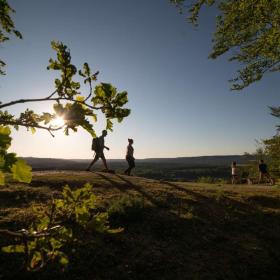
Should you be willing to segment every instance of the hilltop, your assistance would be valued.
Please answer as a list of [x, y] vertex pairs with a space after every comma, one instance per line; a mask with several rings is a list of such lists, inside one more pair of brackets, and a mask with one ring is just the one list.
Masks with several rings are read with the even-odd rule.
[[[280, 221], [280, 187], [239, 185], [235, 186], [228, 185], [168, 182], [114, 174], [71, 171], [42, 171], [33, 173], [33, 180], [31, 185], [12, 183], [0, 188], [0, 228], [20, 229], [32, 221], [31, 204], [35, 203], [45, 205], [54, 195], [58, 195], [64, 185], [67, 184], [74, 188], [80, 187], [88, 181], [93, 185], [99, 209], [106, 209], [124, 197], [132, 202], [130, 207], [126, 208], [110, 218], [112, 226], [124, 226], [124, 232], [113, 236], [105, 236], [97, 240], [87, 239], [75, 250], [69, 250], [70, 264], [66, 271], [62, 272], [55, 268], [49, 268], [38, 274], [28, 274], [20, 270], [20, 260], [0, 252], [0, 279], [76, 279], [271, 279], [277, 279], [280, 274]], [[1, 237], [0, 246], [6, 244], [7, 240]], [[142, 202], [133, 204], [134, 201]]]

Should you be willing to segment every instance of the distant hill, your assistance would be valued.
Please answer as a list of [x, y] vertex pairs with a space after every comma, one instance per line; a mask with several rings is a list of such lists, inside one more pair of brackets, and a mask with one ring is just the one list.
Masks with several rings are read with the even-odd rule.
[[[153, 179], [175, 181], [196, 181], [202, 177], [207, 177], [218, 178], [228, 180], [230, 179], [231, 173], [230, 166], [232, 161], [236, 161], [239, 164], [244, 164], [253, 159], [253, 156], [233, 155], [226, 155], [222, 156], [212, 156], [190, 157], [166, 158], [159, 158], [137, 159], [136, 162], [136, 167], [133, 171], [133, 174], [137, 176]], [[92, 159], [66, 159], [44, 158], [38, 158], [29, 157], [24, 158], [32, 167], [34, 171], [51, 170], [72, 170], [81, 171], [86, 170], [91, 160]], [[109, 168], [114, 170], [121, 175], [127, 167], [127, 162], [123, 159], [109, 159], [108, 164]], [[95, 172], [104, 168], [101, 160], [92, 168]]]
[[[231, 162], [235, 161], [239, 164], [243, 164], [254, 158], [252, 156], [236, 155], [224, 155], [222, 156], [210, 156], [188, 157], [166, 158], [157, 158], [137, 159], [137, 164], [141, 166], [154, 164], [162, 166], [186, 166], [190, 167], [201, 166], [230, 166]], [[92, 159], [68, 159], [46, 158], [25, 157], [24, 159], [32, 166], [34, 170], [54, 170], [58, 169], [71, 170], [84, 170]], [[108, 162], [110, 165], [122, 167], [126, 165], [126, 161], [123, 159], [109, 159]], [[100, 166], [101, 161], [97, 162], [97, 166]]]

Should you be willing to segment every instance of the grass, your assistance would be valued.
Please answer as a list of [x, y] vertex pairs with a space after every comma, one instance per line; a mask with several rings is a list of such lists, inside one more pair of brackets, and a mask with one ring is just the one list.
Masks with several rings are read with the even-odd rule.
[[[41, 272], [32, 274], [23, 271], [20, 258], [0, 253], [0, 279], [77, 279], [274, 279], [279, 279], [280, 271], [280, 187], [232, 185], [197, 183], [176, 183], [102, 173], [59, 171], [48, 172], [35, 172], [33, 182], [29, 185], [12, 183], [0, 189], [0, 228], [21, 229], [33, 220], [32, 204], [45, 205], [54, 196], [58, 196], [65, 183], [75, 188], [89, 182], [93, 184], [97, 198], [98, 207], [109, 209], [111, 223], [124, 226], [124, 232], [118, 235], [86, 238], [74, 249], [69, 247], [70, 266], [63, 272], [53, 265]], [[1, 237], [0, 246], [6, 245], [10, 240]]]

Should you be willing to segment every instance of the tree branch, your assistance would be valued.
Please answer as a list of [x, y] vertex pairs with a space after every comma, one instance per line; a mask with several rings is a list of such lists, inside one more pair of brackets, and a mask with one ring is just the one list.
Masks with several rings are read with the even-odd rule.
[[91, 97], [92, 93], [92, 88], [91, 79], [89, 82], [90, 87], [90, 91], [89, 95], [85, 98], [84, 102], [85, 102]]
[[61, 228], [61, 226], [59, 225], [57, 225], [50, 228], [49, 228], [45, 231], [30, 233], [26, 230], [24, 230], [16, 231], [16, 232], [4, 229], [0, 229], [0, 235], [3, 235], [18, 238], [24, 238], [27, 240], [32, 240], [38, 238], [46, 237], [51, 235], [51, 232], [49, 231], [55, 230]]
[[63, 128], [64, 126], [64, 125], [59, 127], [55, 127], [49, 126], [49, 127], [36, 124], [32, 123], [26, 123], [18, 121], [10, 121], [0, 120], [0, 124], [3, 125], [21, 126], [29, 128], [30, 127], [46, 130], [50, 133], [52, 137], [56, 136], [51, 132], [56, 131], [57, 131]]
[[95, 107], [88, 104], [83, 101], [74, 100], [70, 98], [63, 97], [51, 98], [51, 97], [53, 94], [48, 97], [44, 98], [32, 99], [21, 99], [6, 103], [2, 104], [0, 104], [0, 109], [4, 108], [5, 107], [12, 106], [17, 104], [33, 102], [51, 101], [63, 101], [61, 100], [69, 101], [81, 104], [86, 106], [91, 109], [96, 110], [100, 110], [104, 108], [104, 106], [100, 107]]

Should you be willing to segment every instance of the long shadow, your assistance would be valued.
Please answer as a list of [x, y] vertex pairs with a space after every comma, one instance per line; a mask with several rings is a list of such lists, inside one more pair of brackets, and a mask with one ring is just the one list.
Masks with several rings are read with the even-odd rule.
[[203, 207], [204, 211], [198, 213], [200, 216], [204, 212], [203, 216], [207, 219], [209, 215], [217, 215], [217, 217], [221, 215], [221, 213], [231, 213], [235, 216], [237, 215], [242, 216], [251, 214], [251, 215], [255, 214], [259, 212], [257, 205], [253, 205], [249, 203], [238, 201], [228, 197], [221, 194], [219, 198], [219, 192], [217, 192], [216, 196], [211, 197], [205, 196], [196, 192], [187, 189], [170, 182], [165, 182], [163, 183], [175, 189], [183, 192], [196, 198], [199, 205]]
[[[195, 209], [195, 216], [190, 219], [181, 218], [169, 211], [160, 211], [155, 207], [150, 207], [140, 223], [134, 223], [126, 227], [124, 235], [108, 239], [92, 248], [91, 242], [77, 248], [73, 254], [69, 251], [71, 262], [71, 267], [65, 271], [63, 276], [55, 270], [43, 270], [41, 279], [82, 279], [94, 278], [103, 279], [117, 279], [133, 279], [137, 280], [150, 279], [274, 279], [278, 279], [280, 270], [279, 265], [280, 254], [278, 249], [280, 245], [279, 236], [280, 232], [279, 219], [279, 214], [259, 216], [257, 212], [253, 213], [254, 207], [227, 197], [217, 201], [215, 196], [209, 197], [172, 183], [164, 182], [171, 190], [178, 190], [196, 198], [200, 206], [215, 208], [218, 212], [223, 209], [226, 201], [233, 203], [237, 207], [251, 207], [251, 212], [244, 212], [236, 219], [237, 213], [233, 212], [226, 224], [221, 224], [206, 207], [199, 213], [199, 209]], [[109, 188], [114, 187], [123, 192], [134, 190], [138, 192], [155, 205], [161, 206], [154, 196], [146, 192], [144, 186], [136, 185], [125, 176], [114, 175], [125, 183], [115, 181], [113, 176], [100, 173], [95, 173], [101, 178], [107, 181]], [[13, 257], [6, 256], [0, 251], [0, 273], [4, 279], [37, 279], [37, 274], [30, 275], [18, 273]], [[208, 218], [208, 223], [200, 223], [200, 218]], [[180, 272], [177, 276], [176, 271]]]
[[138, 192], [149, 201], [155, 205], [159, 207], [163, 206], [162, 205], [162, 203], [154, 198], [152, 195], [150, 195], [146, 192], [140, 187], [134, 184], [130, 181], [126, 179], [119, 175], [114, 175], [126, 183], [129, 187], [129, 188], [134, 190]]
[[[205, 203], [210, 202], [214, 203], [215, 204], [221, 204], [217, 201], [219, 201], [219, 199], [214, 199], [216, 198], [206, 196], [193, 191], [182, 187], [173, 183], [169, 182], [165, 182], [163, 183], [171, 187], [176, 189], [177, 190], [184, 192], [189, 195], [193, 196], [201, 201]], [[249, 206], [248, 204], [239, 202], [228, 197], [223, 198], [226, 199], [228, 201], [234, 202], [236, 205], [236, 202], [239, 206], [246, 205], [248, 208]], [[222, 198], [221, 200], [223, 200]], [[217, 194], [218, 196], [218, 193]]]
[[199, 199], [207, 200], [210, 199], [205, 196], [197, 193], [193, 191], [187, 189], [175, 184], [170, 182], [165, 181], [162, 183], [176, 189], [177, 190], [184, 192], [189, 195], [193, 196]]
[[246, 200], [248, 201], [261, 206], [261, 207], [265, 207], [269, 208], [278, 209], [280, 208], [280, 200], [279, 198], [271, 197], [267, 197], [256, 195], [251, 197], [250, 197]]
[[119, 183], [113, 180], [109, 177], [104, 175], [105, 174], [100, 173], [96, 173], [98, 176], [110, 183], [112, 187], [116, 187], [119, 190], [123, 192], [127, 192], [128, 187], [125, 185]]

